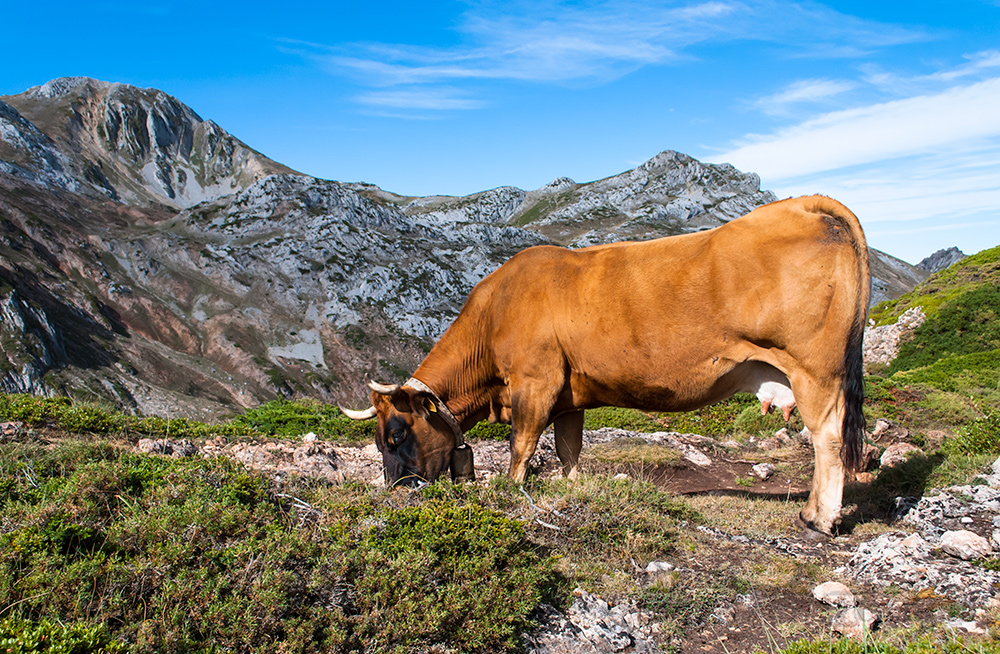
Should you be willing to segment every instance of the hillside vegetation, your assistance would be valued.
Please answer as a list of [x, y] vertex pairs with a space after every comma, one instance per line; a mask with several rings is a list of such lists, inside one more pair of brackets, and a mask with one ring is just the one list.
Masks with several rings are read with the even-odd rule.
[[[226, 458], [174, 459], [135, 452], [139, 438], [245, 441], [298, 437], [305, 431], [345, 444], [371, 443], [373, 426], [348, 420], [336, 409], [315, 401], [274, 401], [211, 425], [193, 420], [130, 416], [95, 403], [0, 394], [0, 420], [24, 424], [17, 436], [0, 437], [0, 652], [517, 652], [545, 604], [565, 611], [576, 587], [648, 612], [662, 627], [657, 639], [663, 651], [695, 651], [718, 622], [717, 610], [753, 596], [760, 606], [788, 606], [783, 623], [749, 618], [738, 628], [758, 632], [757, 650], [769, 652], [1000, 652], [994, 636], [962, 638], [937, 626], [934, 611], [969, 620], [979, 614], [946, 598], [867, 588], [861, 592], [887, 604], [899, 601], [911, 618], [859, 645], [829, 634], [829, 619], [810, 608], [810, 589], [831, 575], [838, 556], [801, 557], [792, 522], [801, 504], [795, 497], [754, 492], [751, 478], [744, 492], [680, 496], [665, 489], [658, 475], [678, 465], [676, 456], [626, 438], [584, 453], [587, 474], [575, 481], [531, 477], [522, 489], [500, 477], [484, 485], [437, 483], [418, 490], [390, 489], [290, 475], [279, 479], [251, 471]], [[999, 247], [970, 258], [931, 278], [912, 293], [876, 308], [871, 317], [885, 323], [911, 306], [933, 307], [896, 362], [866, 378], [869, 427], [880, 417], [906, 427], [925, 453], [867, 484], [850, 485], [844, 499], [849, 533], [827, 547], [839, 547], [892, 528], [894, 498], [954, 483], [968, 483], [1000, 454], [1000, 389], [997, 384]], [[775, 414], [760, 416], [756, 397], [738, 398], [689, 414], [646, 414], [614, 408], [588, 412], [586, 428], [616, 427], [639, 433], [671, 428], [743, 443], [735, 456], [776, 462], [782, 476], [809, 475], [806, 448], [763, 453], [749, 445], [785, 425]], [[650, 578], [639, 571], [647, 562], [669, 560], [684, 569]], [[470, 438], [505, 438], [503, 428], [482, 425]], [[721, 543], [709, 534], [726, 532], [744, 540]], [[1000, 616], [993, 608], [985, 620], [996, 624]]]
[[909, 308], [921, 306], [928, 318], [900, 348], [898, 357], [886, 368], [878, 372], [873, 383], [896, 399], [904, 389], [917, 402], [909, 411], [900, 414], [918, 427], [929, 428], [963, 425], [978, 420], [988, 423], [1000, 413], [1000, 246], [967, 258], [932, 276], [909, 293], [874, 307], [869, 318], [877, 324], [890, 324]]

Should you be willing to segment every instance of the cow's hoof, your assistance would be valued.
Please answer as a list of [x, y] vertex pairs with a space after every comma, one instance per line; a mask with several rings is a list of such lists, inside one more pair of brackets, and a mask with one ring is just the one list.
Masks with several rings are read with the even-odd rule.
[[834, 536], [832, 531], [825, 531], [812, 521], [804, 519], [800, 512], [795, 521], [795, 525], [802, 529], [802, 534], [805, 539], [815, 541], [826, 540]]

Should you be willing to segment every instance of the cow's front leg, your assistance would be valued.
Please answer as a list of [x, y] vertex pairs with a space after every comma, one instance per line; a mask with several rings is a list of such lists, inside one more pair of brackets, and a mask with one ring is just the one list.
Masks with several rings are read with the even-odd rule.
[[564, 414], [555, 420], [554, 425], [556, 451], [560, 460], [564, 477], [572, 479], [578, 476], [578, 466], [582, 445], [582, 436], [584, 420], [584, 410]]
[[512, 432], [511, 437], [511, 460], [508, 474], [511, 479], [519, 483], [526, 479], [528, 463], [537, 446], [541, 433], [549, 423], [551, 412], [559, 386], [546, 379], [525, 379], [517, 380], [511, 379]]

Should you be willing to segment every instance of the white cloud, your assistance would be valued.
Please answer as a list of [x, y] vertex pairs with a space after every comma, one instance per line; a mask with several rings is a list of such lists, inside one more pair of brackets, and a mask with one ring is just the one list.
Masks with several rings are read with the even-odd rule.
[[747, 143], [723, 154], [711, 157], [713, 161], [730, 163], [741, 169], [754, 171], [770, 183], [824, 171], [830, 171], [950, 147], [963, 141], [1000, 136], [1000, 77], [970, 85], [954, 87], [940, 93], [909, 98], [826, 114], [766, 136], [750, 136]]
[[809, 79], [795, 82], [779, 92], [759, 99], [753, 104], [766, 113], [775, 114], [784, 112], [789, 105], [818, 102], [849, 91], [857, 87], [856, 83], [843, 80]]
[[368, 92], [358, 96], [354, 99], [362, 104], [378, 107], [396, 109], [415, 109], [440, 111], [449, 110], [465, 110], [481, 108], [483, 102], [465, 97], [453, 89], [425, 88], [414, 89], [384, 90]]

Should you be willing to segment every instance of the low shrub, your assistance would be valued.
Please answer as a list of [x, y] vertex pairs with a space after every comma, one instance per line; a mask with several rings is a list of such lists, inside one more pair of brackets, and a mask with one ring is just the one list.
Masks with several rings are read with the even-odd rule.
[[662, 425], [661, 429], [683, 433], [692, 433], [710, 436], [722, 436], [732, 433], [734, 424], [743, 411], [752, 406], [756, 406], [759, 410], [760, 404], [756, 397], [751, 394], [741, 393], [721, 402], [695, 411], [680, 413], [670, 413], [658, 414]]
[[368, 651], [424, 651], [437, 647], [466, 652], [513, 651], [539, 602], [562, 590], [551, 561], [526, 535], [523, 523], [482, 504], [474, 487], [462, 498], [370, 489], [356, 485], [330, 486], [311, 480], [287, 480], [282, 488], [227, 459], [175, 459], [126, 453], [103, 444], [41, 446], [29, 443], [0, 443], [0, 511], [5, 525], [0, 536], [0, 602], [17, 633], [27, 633], [42, 615], [66, 624], [92, 625], [103, 640], [91, 649], [51, 649], [43, 651], [117, 651], [111, 641], [126, 643], [130, 651], [163, 653], [210, 650], [253, 652]]
[[486, 440], [505, 441], [509, 440], [511, 433], [511, 426], [497, 423], [490, 423], [486, 421], [481, 421], [466, 432], [466, 437], [475, 440]]
[[81, 624], [64, 625], [48, 618], [42, 618], [37, 621], [9, 618], [0, 621], [0, 650], [6, 654], [32, 654], [36, 653], [57, 654], [109, 654], [128, 651], [123, 643], [110, 640], [105, 626]]
[[293, 437], [312, 432], [324, 437], [345, 442], [355, 442], [374, 441], [375, 421], [356, 421], [348, 418], [336, 407], [314, 400], [301, 400], [291, 401], [279, 399], [247, 410], [243, 414], [230, 419], [229, 424], [265, 435]]
[[984, 416], [973, 420], [964, 426], [960, 428], [956, 437], [945, 441], [943, 448], [946, 452], [953, 454], [974, 455], [995, 455], [1000, 454], [1000, 411], [991, 411]]

